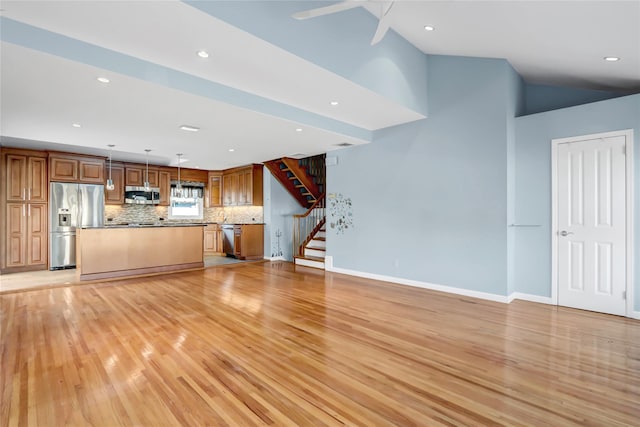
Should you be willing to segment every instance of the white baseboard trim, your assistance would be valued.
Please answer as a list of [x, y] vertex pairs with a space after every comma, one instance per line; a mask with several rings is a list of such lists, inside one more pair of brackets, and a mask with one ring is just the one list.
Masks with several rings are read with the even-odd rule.
[[264, 259], [270, 261], [287, 261], [283, 256], [269, 257], [265, 256]]
[[523, 293], [517, 292], [513, 292], [509, 297], [509, 303], [516, 299], [521, 300], [551, 305], [555, 305], [551, 297], [547, 297], [530, 294]]
[[333, 257], [329, 255], [325, 255], [325, 270], [328, 271], [332, 271], [333, 267]]
[[365, 278], [416, 287], [454, 294], [471, 297], [503, 303], [508, 303], [508, 297], [494, 294], [435, 284], [407, 279], [369, 273], [353, 270], [329, 266], [325, 259], [325, 270], [338, 273]]
[[[370, 279], [388, 282], [427, 289], [459, 295], [477, 298], [502, 303], [510, 303], [515, 299], [526, 301], [551, 305], [556, 305], [553, 301], [552, 297], [547, 297], [517, 292], [513, 292], [508, 296], [503, 296], [494, 294], [435, 284], [390, 276], [381, 275], [353, 270], [336, 267], [332, 266], [332, 256], [325, 257], [325, 270], [332, 272]], [[629, 318], [640, 319], [640, 311], [634, 311]]]

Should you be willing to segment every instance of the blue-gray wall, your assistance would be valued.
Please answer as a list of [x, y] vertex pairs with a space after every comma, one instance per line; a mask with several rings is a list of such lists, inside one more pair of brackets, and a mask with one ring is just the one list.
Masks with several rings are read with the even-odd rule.
[[634, 129], [635, 147], [634, 153], [635, 187], [635, 242], [634, 246], [635, 258], [635, 310], [640, 310], [640, 226], [637, 220], [640, 209], [640, 148], [637, 141], [640, 136], [640, 95], [634, 95], [522, 117], [516, 119], [516, 202], [515, 209], [516, 221], [524, 223], [538, 224], [542, 227], [517, 229], [515, 255], [516, 267], [516, 290], [523, 293], [542, 296], [551, 296], [551, 139], [576, 136], [627, 129]]
[[624, 93], [596, 90], [583, 89], [527, 83], [525, 86], [525, 96], [526, 102], [525, 109], [523, 113], [527, 115], [542, 112], [548, 111], [610, 99], [626, 95]]
[[[300, 214], [306, 211], [269, 172], [268, 169], [264, 168], [263, 177], [264, 218], [265, 224], [264, 256], [269, 258], [282, 256], [289, 261], [293, 261], [292, 239], [293, 223], [292, 215], [296, 214]], [[278, 232], [282, 233], [278, 240], [276, 233]]]
[[[430, 117], [425, 120], [375, 132], [373, 143], [330, 153], [338, 159], [338, 165], [327, 167], [327, 193], [351, 199], [354, 226], [342, 232], [327, 227], [327, 255], [333, 257], [333, 266], [338, 268], [483, 292], [501, 296], [519, 293], [543, 297], [551, 297], [551, 139], [633, 128], [637, 139], [640, 134], [640, 95], [633, 95], [516, 118], [526, 109], [526, 85], [505, 61], [462, 57], [430, 56], [428, 77]], [[635, 149], [635, 212], [640, 212], [640, 149]], [[640, 226], [635, 224], [635, 271], [640, 271]], [[635, 276], [635, 309], [640, 308], [640, 277]], [[328, 222], [336, 222], [336, 215], [329, 211]], [[534, 227], [510, 227], [515, 224]]]
[[[518, 80], [509, 64], [504, 60], [438, 56], [429, 56], [428, 61], [429, 119], [376, 132], [372, 143], [335, 152], [330, 155], [338, 157], [338, 165], [327, 167], [327, 192], [352, 199], [354, 227], [342, 233], [327, 227], [327, 255], [332, 256], [334, 267], [507, 296], [507, 122], [521, 103], [514, 98], [512, 85], [519, 86]], [[329, 214], [328, 223], [336, 219]]]

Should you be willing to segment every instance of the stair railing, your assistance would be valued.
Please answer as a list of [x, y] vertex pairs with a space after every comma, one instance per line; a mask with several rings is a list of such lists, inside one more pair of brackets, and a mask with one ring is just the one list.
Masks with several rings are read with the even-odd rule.
[[293, 215], [293, 256], [303, 256], [305, 246], [313, 237], [317, 231], [321, 229], [325, 222], [326, 218], [325, 193], [324, 192], [304, 214]]

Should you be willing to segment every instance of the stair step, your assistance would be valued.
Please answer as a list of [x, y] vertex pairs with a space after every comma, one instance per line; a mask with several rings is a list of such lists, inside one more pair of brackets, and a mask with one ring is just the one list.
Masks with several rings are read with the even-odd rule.
[[304, 252], [304, 256], [307, 257], [311, 256], [324, 259], [324, 258], [326, 254], [325, 249], [321, 248], [319, 249], [309, 248], [305, 248]]
[[323, 236], [314, 236], [312, 240], [326, 241], [326, 238]]
[[324, 270], [325, 266], [324, 259], [323, 257], [309, 256], [296, 256], [294, 260], [296, 265], [300, 265], [310, 267], [312, 267]]

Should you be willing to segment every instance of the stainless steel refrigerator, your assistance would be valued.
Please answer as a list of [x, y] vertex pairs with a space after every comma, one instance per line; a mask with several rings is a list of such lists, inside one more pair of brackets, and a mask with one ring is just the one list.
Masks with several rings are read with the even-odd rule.
[[52, 182], [50, 186], [50, 214], [49, 265], [51, 270], [75, 267], [76, 263], [75, 241], [76, 237], [76, 229], [82, 227], [98, 227], [104, 225], [104, 185], [64, 183]]

